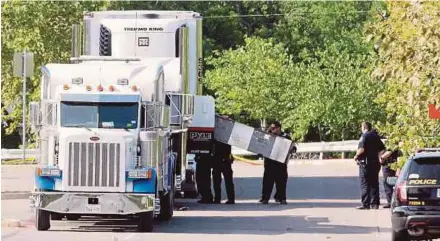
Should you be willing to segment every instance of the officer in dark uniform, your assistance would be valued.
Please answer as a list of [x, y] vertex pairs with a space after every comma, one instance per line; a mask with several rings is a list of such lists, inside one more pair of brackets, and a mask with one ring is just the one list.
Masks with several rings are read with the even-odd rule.
[[[396, 171], [392, 169], [391, 169], [390, 165], [397, 162], [398, 156], [402, 156], [402, 152], [398, 149], [400, 148], [397, 148], [393, 149], [389, 149], [381, 156], [380, 161], [382, 166], [383, 182], [384, 190], [386, 195], [387, 203], [388, 204], [383, 205], [383, 208], [390, 208], [390, 206], [393, 190], [393, 186], [388, 185], [386, 182], [387, 178], [396, 176]], [[399, 147], [402, 143], [402, 141], [399, 145]]]
[[213, 171], [212, 171], [214, 191], [215, 194], [214, 203], [221, 203], [221, 184], [222, 180], [221, 176], [223, 173], [228, 200], [226, 204], [235, 204], [235, 193], [233, 179], [233, 172], [232, 167], [233, 159], [231, 151], [231, 146], [217, 141], [215, 141], [214, 146]]
[[197, 202], [199, 203], [208, 204], [213, 203], [213, 197], [211, 189], [211, 165], [210, 161], [211, 157], [208, 155], [199, 154], [201, 155], [196, 155], [195, 159], [197, 163], [196, 170], [196, 177], [197, 187], [198, 191], [201, 196], [201, 199]]
[[362, 206], [356, 208], [363, 210], [372, 208], [374, 209], [378, 209], [380, 203], [379, 192], [379, 172], [381, 167], [379, 158], [381, 154], [383, 154], [385, 147], [378, 134], [372, 131], [372, 125], [368, 122], [364, 122], [361, 126], [362, 134], [354, 160], [359, 164], [359, 173], [361, 188], [361, 198]]
[[[288, 177], [287, 164], [272, 160], [268, 158], [264, 158], [264, 170], [263, 179], [262, 196], [260, 200], [261, 204], [268, 204], [272, 191], [275, 182], [276, 188], [276, 192], [274, 197], [276, 201], [282, 204], [287, 204], [286, 197], [286, 192]], [[274, 121], [271, 125], [268, 132], [291, 140], [290, 136], [285, 133], [281, 131], [281, 125], [278, 121]]]

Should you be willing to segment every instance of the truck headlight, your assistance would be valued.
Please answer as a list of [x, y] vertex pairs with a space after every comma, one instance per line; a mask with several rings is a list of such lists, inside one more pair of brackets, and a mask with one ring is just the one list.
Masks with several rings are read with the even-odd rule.
[[150, 170], [132, 170], [127, 172], [127, 174], [128, 178], [135, 179], [150, 179], [152, 176], [152, 169], [148, 169]]
[[37, 168], [37, 175], [42, 176], [59, 177], [61, 177], [61, 170], [57, 168], [45, 167], [43, 168]]

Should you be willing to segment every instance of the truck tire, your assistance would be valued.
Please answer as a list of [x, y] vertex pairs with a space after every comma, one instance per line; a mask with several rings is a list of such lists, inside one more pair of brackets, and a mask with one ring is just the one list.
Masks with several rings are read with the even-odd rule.
[[[175, 183], [174, 181], [173, 181], [171, 187], [171, 188], [166, 195], [161, 196], [160, 205], [161, 203], [159, 218], [159, 220], [166, 221], [167, 221], [171, 220], [173, 216], [174, 206]], [[174, 176], [173, 174], [173, 178], [172, 180], [174, 180]]]
[[391, 240], [394, 241], [409, 241], [411, 240], [407, 232], [405, 231], [397, 232], [393, 230], [392, 231], [392, 236]]
[[50, 214], [51, 220], [62, 220], [63, 216], [62, 214], [56, 213], [52, 213]]
[[37, 230], [42, 231], [48, 230], [50, 227], [50, 213], [47, 211], [39, 209], [36, 209], [36, 216], [35, 225], [37, 229]]
[[139, 215], [138, 226], [138, 231], [141, 232], [152, 232], [153, 228], [153, 219], [154, 215], [153, 211], [149, 211], [151, 212], [142, 213]]

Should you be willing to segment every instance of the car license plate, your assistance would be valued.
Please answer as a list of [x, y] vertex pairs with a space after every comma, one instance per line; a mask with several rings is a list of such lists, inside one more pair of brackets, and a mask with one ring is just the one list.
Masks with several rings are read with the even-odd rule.
[[88, 213], [100, 213], [101, 211], [101, 205], [99, 204], [95, 204], [93, 205], [87, 204], [85, 208], [85, 211]]

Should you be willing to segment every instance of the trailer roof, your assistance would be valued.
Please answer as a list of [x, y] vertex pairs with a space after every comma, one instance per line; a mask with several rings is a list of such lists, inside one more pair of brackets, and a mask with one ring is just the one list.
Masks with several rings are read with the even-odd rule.
[[118, 11], [101, 11], [85, 12], [84, 17], [92, 17], [124, 18], [131, 18], [135, 17], [140, 18], [154, 18], [152, 19], [158, 18], [162, 19], [173, 18], [173, 19], [180, 18], [199, 18], [202, 16], [200, 13], [192, 11], [175, 11], [153, 10], [122, 10]]

